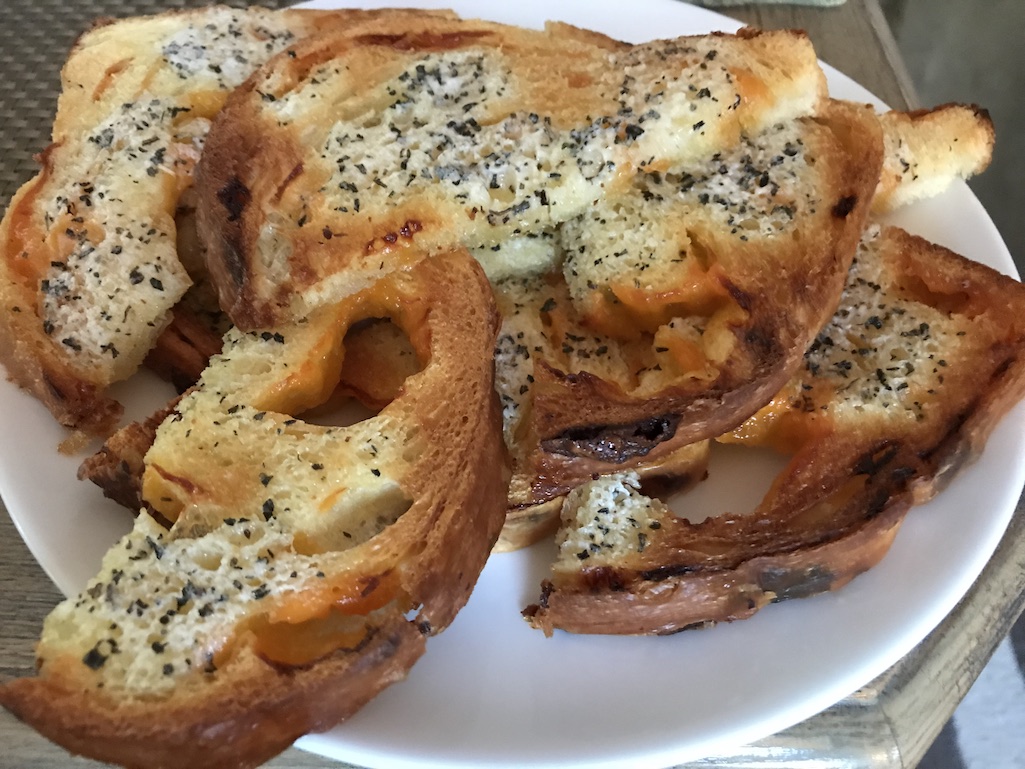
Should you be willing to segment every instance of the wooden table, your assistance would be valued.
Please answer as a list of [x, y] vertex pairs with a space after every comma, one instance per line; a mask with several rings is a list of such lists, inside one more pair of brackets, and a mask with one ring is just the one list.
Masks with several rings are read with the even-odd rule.
[[[1022, 610], [1025, 591], [1025, 512], [1020, 504], [1006, 537], [980, 579], [950, 617], [901, 662], [858, 692], [811, 719], [765, 740], [686, 766], [736, 769], [762, 767], [859, 769], [914, 768]], [[0, 199], [7, 201], [17, 185], [34, 171], [28, 154], [44, 146], [60, 62], [74, 35], [95, 16], [154, 11], [161, 0], [93, 0], [65, 5], [65, 0], [4, 0], [0, 13], [0, 31], [19, 21], [18, 36], [0, 44], [0, 65], [30, 62], [21, 72], [48, 96], [15, 116], [8, 115], [11, 88], [24, 88], [26, 83], [0, 78], [0, 107], [8, 124], [0, 128]], [[808, 30], [822, 59], [870, 89], [893, 107], [913, 106], [913, 90], [876, 0], [849, 0], [844, 6], [825, 8], [789, 5], [738, 6], [727, 10], [731, 15], [752, 24], [768, 27], [799, 27]], [[62, 598], [21, 542], [4, 508], [0, 513], [0, 681], [30, 674], [34, 666], [33, 645], [45, 614]], [[0, 765], [25, 769], [98, 767], [97, 762], [73, 758], [0, 710]], [[333, 769], [340, 764], [293, 749], [267, 764], [278, 769], [322, 767]], [[203, 0], [168, 0], [164, 6], [201, 5]], [[25, 121], [42, 123], [34, 138]], [[34, 14], [40, 24], [26, 23], [26, 17]], [[34, 44], [32, 34], [45, 44]]]

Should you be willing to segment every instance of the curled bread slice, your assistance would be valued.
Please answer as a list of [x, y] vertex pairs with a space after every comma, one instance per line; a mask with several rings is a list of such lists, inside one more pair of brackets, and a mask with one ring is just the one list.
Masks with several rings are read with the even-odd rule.
[[[525, 456], [523, 437], [532, 395], [535, 361], [540, 360], [567, 372], [614, 370], [613, 359], [623, 360], [622, 340], [599, 334], [580, 323], [567, 323], [565, 309], [560, 323], [541, 322], [556, 306], [571, 307], [571, 297], [560, 286], [569, 276], [592, 307], [603, 305], [586, 286], [600, 270], [576, 270], [582, 260], [566, 232], [582, 232], [591, 245], [612, 228], [607, 222], [589, 232], [598, 215], [588, 225], [571, 221], [560, 230], [547, 230], [475, 250], [495, 289], [504, 321], [496, 350], [497, 384], [503, 402], [506, 439], [514, 456]], [[971, 108], [947, 105], [932, 113], [889, 113], [881, 116], [884, 144], [883, 176], [890, 186], [912, 185], [931, 192], [950, 182], [950, 168], [979, 169], [985, 164], [977, 141], [955, 141], [966, 116], [980, 114]], [[778, 191], [779, 180], [794, 176], [807, 158], [791, 127], [778, 126], [753, 140], [745, 139], [742, 153], [722, 154], [720, 162], [744, 168], [749, 182], [731, 193], [735, 207], [764, 218], [765, 223], [798, 213]], [[511, 487], [509, 516], [498, 548], [515, 549], [550, 534], [557, 525], [561, 496], [531, 502], [532, 476], [522, 466]], [[360, 380], [348, 390], [367, 402], [370, 390], [390, 380], [389, 366], [401, 374], [403, 353], [383, 328], [372, 331], [357, 330], [352, 336], [345, 373]], [[708, 445], [699, 441], [650, 460], [625, 458], [645, 480], [645, 486], [683, 486], [704, 476]], [[671, 253], [672, 238], [661, 240], [661, 261], [653, 254], [624, 271], [621, 257], [619, 274], [605, 270], [606, 285], [625, 287], [627, 297], [636, 293], [628, 283], [632, 268], [650, 284], [652, 275], [665, 288], [682, 262], [678, 253]], [[84, 474], [105, 471], [95, 478], [112, 496], [139, 485], [129, 472], [127, 480], [121, 451], [106, 449]], [[902, 168], [902, 153], [913, 147], [920, 155], [937, 140], [937, 125], [944, 127], [944, 146], [955, 145], [961, 154], [943, 165], [933, 163], [917, 164], [914, 174], [887, 175], [887, 169]], [[708, 299], [707, 279], [683, 282], [653, 299], [655, 305], [673, 296], [692, 310], [721, 301], [721, 294]], [[656, 215], [645, 221], [637, 214], [635, 227], [621, 227], [636, 243], [654, 239], [650, 230], [663, 224]], [[774, 172], [763, 187], [750, 158], [769, 154]], [[623, 468], [624, 459], [599, 464], [594, 457], [587, 461], [588, 472], [614, 472]], [[612, 431], [604, 432], [608, 459], [616, 452]], [[614, 333], [637, 325], [628, 317], [620, 326], [606, 322]], [[690, 277], [701, 277], [701, 268], [694, 259]], [[887, 192], [890, 200], [909, 198], [904, 192]], [[633, 441], [640, 446], [643, 431], [634, 429]], [[617, 253], [612, 238], [604, 250]], [[561, 261], [568, 251], [568, 272]], [[749, 227], [750, 219], [741, 219], [741, 227]], [[697, 195], [708, 194], [699, 183]], [[687, 183], [699, 182], [693, 173]], [[729, 186], [723, 181], [720, 197]], [[779, 153], [768, 152], [774, 143]]]
[[469, 247], [497, 244], [514, 235], [537, 232], [582, 213], [596, 200], [629, 188], [638, 169], [657, 170], [734, 145], [740, 134], [813, 110], [825, 95], [825, 81], [806, 36], [793, 32], [741, 32], [628, 45], [558, 23], [537, 31], [479, 21], [441, 20], [411, 24], [395, 18], [357, 35], [324, 35], [279, 54], [234, 94], [212, 129], [198, 173], [200, 231], [211, 246], [210, 265], [224, 307], [235, 323], [246, 329], [301, 314], [320, 303], [359, 290], [382, 272], [459, 244]]
[[209, 124], [230, 91], [273, 54], [316, 30], [350, 27], [373, 12], [240, 9], [213, 7], [102, 23], [79, 37], [62, 71], [62, 90], [52, 132], [52, 143], [40, 156], [41, 172], [17, 191], [0, 226], [0, 356], [11, 377], [41, 400], [62, 424], [91, 433], [108, 434], [120, 416], [122, 406], [106, 393], [108, 386], [133, 374], [171, 320], [170, 311], [191, 283], [177, 255], [175, 214], [180, 195], [191, 182], [192, 169], [202, 149]]
[[[623, 226], [625, 203], [598, 206], [590, 215], [568, 222], [556, 234], [514, 240], [477, 253], [494, 283], [505, 319], [497, 356], [499, 389], [505, 409], [507, 440], [520, 461], [511, 486], [511, 507], [502, 542], [525, 541], [546, 535], [556, 525], [561, 497], [530, 505], [524, 498], [536, 485], [532, 471], [523, 467], [522, 428], [531, 418], [535, 359], [571, 374], [623, 370], [629, 360], [649, 381], [665, 375], [664, 359], [672, 348], [662, 341], [660, 360], [644, 361], [621, 339], [666, 314], [666, 307], [690, 313], [671, 322], [691, 332], [687, 340], [693, 378], [715, 374], [716, 358], [722, 358], [721, 334], [710, 333], [709, 313], [723, 315], [723, 291], [714, 291], [707, 259], [684, 259], [681, 243], [695, 256], [703, 231], [742, 233], [747, 254], [765, 245], [764, 232], [795, 216], [804, 216], [810, 200], [796, 207], [778, 187], [796, 174], [803, 184], [806, 149], [791, 127], [780, 126], [742, 143], [741, 151], [720, 154], [717, 185], [708, 184], [717, 175], [674, 172], [682, 187], [694, 189], [691, 198], [703, 196], [720, 218], [686, 216], [675, 239], [661, 232], [673, 218], [665, 215], [666, 201], [655, 185], [644, 185], [644, 206], [633, 208], [629, 226]], [[984, 112], [970, 106], [945, 105], [935, 110], [879, 115], [884, 151], [881, 179], [872, 203], [891, 207], [943, 190], [956, 178], [980, 172], [988, 162], [993, 131]], [[607, 459], [630, 448], [646, 453], [634, 470], [650, 489], [649, 474], [666, 475], [666, 467], [646, 457], [650, 445], [670, 437], [655, 420], [603, 431], [592, 426], [590, 438]], [[703, 477], [705, 456], [700, 442], [671, 452], [666, 463], [683, 480]], [[567, 323], [565, 310], [554, 322], [538, 323], [538, 309], [555, 310], [559, 306], [580, 309], [581, 323]], [[549, 274], [530, 289], [541, 296], [535, 302], [525, 301], [517, 277]], [[758, 266], [786, 292], [786, 274], [759, 254]], [[598, 467], [592, 462], [583, 462], [589, 471], [613, 472], [638, 461], [635, 457]], [[557, 295], [551, 274], [561, 268], [570, 294]], [[603, 378], [628, 388], [631, 378], [606, 374]], [[788, 223], [783, 226], [793, 237], [807, 222]], [[756, 161], [768, 157], [771, 174], [763, 176]], [[508, 434], [521, 428], [519, 452]], [[731, 190], [727, 167], [740, 182]], [[689, 242], [696, 223], [702, 226], [694, 243]], [[556, 255], [560, 248], [566, 263], [561, 265]]]
[[872, 227], [864, 235], [838, 311], [809, 348], [801, 371], [765, 408], [731, 435], [734, 441], [778, 447], [794, 455], [752, 514], [727, 513], [695, 524], [675, 515], [663, 503], [640, 495], [631, 477], [601, 479], [575, 493], [563, 509], [559, 558], [537, 604], [525, 611], [531, 623], [549, 633], [558, 627], [575, 632], [669, 633], [694, 625], [746, 618], [768, 603], [839, 588], [884, 557], [909, 507], [933, 496], [965, 463], [978, 456], [996, 422], [1025, 394], [1025, 290], [1020, 283], [899, 229]]
[[639, 175], [633, 191], [614, 201], [598, 201], [588, 213], [563, 225], [557, 236], [563, 258], [554, 260], [555, 269], [496, 282], [496, 293], [503, 318], [496, 363], [514, 469], [509, 498], [517, 505], [539, 504], [562, 494], [594, 476], [659, 460], [738, 425], [772, 397], [800, 365], [802, 353], [835, 309], [878, 178], [882, 145], [877, 120], [869, 108], [832, 101], [815, 118], [800, 118], [744, 137], [734, 150], [714, 153], [703, 161]]
[[[456, 252], [425, 261], [338, 306], [327, 307], [303, 321], [259, 332], [233, 332], [198, 384], [163, 422], [147, 455], [142, 491], [151, 505], [174, 525], [166, 530], [145, 513], [106, 557], [102, 569], [84, 592], [58, 606], [46, 621], [38, 649], [39, 675], [0, 687], [0, 703], [53, 740], [76, 752], [131, 766], [244, 767], [259, 764], [310, 730], [324, 730], [350, 715], [384, 687], [401, 678], [423, 651], [425, 637], [445, 629], [467, 598], [501, 528], [505, 506], [505, 475], [500, 421], [491, 362], [497, 319], [487, 281], [469, 254]], [[346, 328], [365, 318], [388, 317], [407, 333], [421, 365], [381, 413], [348, 427], [317, 425], [294, 415], [328, 398], [337, 380]]]

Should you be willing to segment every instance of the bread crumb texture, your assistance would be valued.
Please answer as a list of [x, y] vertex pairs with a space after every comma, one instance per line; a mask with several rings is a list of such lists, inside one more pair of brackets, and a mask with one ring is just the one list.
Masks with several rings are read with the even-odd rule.
[[[290, 416], [319, 403], [325, 395], [324, 383], [338, 377], [330, 361], [317, 377], [309, 370], [340, 349], [347, 322], [331, 313], [272, 331], [246, 332], [233, 328], [226, 336], [223, 353], [213, 358], [196, 389], [184, 398], [173, 415], [160, 426], [154, 446], [148, 453], [144, 492], [152, 506], [172, 521], [198, 499], [205, 507], [230, 511], [246, 506], [280, 518], [320, 548], [341, 551], [365, 542], [396, 520], [410, 505], [399, 483], [418, 451], [415, 421], [395, 407], [350, 426], [318, 425]], [[188, 485], [173, 481], [177, 477], [189, 478]]]
[[[562, 372], [586, 372], [620, 384], [627, 391], [653, 392], [681, 377], [701, 376], [704, 369], [681, 362], [680, 347], [708, 350], [702, 339], [716, 304], [693, 276], [704, 275], [713, 257], [689, 239], [692, 228], [723, 233], [736, 239], [736, 247], [752, 247], [777, 241], [788, 243], [822, 206], [822, 179], [811, 172], [817, 152], [805, 146], [806, 125], [798, 121], [775, 125], [750, 137], [746, 133], [733, 151], [716, 153], [700, 163], [679, 164], [662, 173], [642, 173], [636, 177], [633, 191], [613, 201], [598, 200], [583, 214], [537, 236], [521, 236], [501, 244], [477, 248], [474, 253], [493, 282], [503, 321], [496, 352], [496, 381], [502, 402], [507, 442], [512, 448], [533, 391], [536, 361], [542, 360]], [[629, 329], [619, 323], [620, 336], [597, 332], [587, 314], [593, 295], [618, 304], [617, 295], [633, 292], [655, 298], [689, 291], [693, 301], [675, 305], [688, 314], [669, 319], [638, 343]]]
[[[210, 119], [226, 93], [295, 37], [280, 14], [219, 8], [204, 14], [204, 23], [180, 25], [171, 15], [147, 27], [144, 23], [106, 26], [84, 37], [65, 69], [63, 102], [70, 110], [80, 91], [94, 89], [101, 94], [98, 105], [57, 123], [60, 128], [48, 157], [48, 176], [32, 217], [52, 256], [41, 278], [40, 318], [44, 332], [58, 343], [76, 370], [107, 383], [127, 376], [137, 367], [168, 320], [168, 313], [191, 283], [177, 257], [174, 215], [179, 192], [189, 184], [192, 169], [202, 150]], [[109, 51], [111, 46], [126, 52], [128, 62], [110, 66], [109, 82], [96, 82], [94, 50]]]
[[[369, 206], [386, 207], [432, 188], [489, 226], [514, 225], [522, 231], [535, 231], [579, 213], [624, 171], [631, 172], [661, 158], [693, 154], [711, 143], [694, 139], [710, 133], [741, 104], [741, 94], [727, 65], [729, 47], [696, 40], [692, 46], [663, 41], [607, 54], [586, 73], [597, 104], [615, 109], [582, 122], [560, 125], [558, 117], [522, 109], [530, 84], [517, 77], [499, 49], [473, 49], [423, 55], [358, 99], [376, 107], [334, 125], [320, 149], [320, 159], [334, 170], [318, 193], [336, 213], [357, 215]], [[360, 75], [332, 62], [307, 77], [300, 87], [277, 96], [268, 93], [269, 108], [283, 124], [303, 116], [311, 101], [332, 93], [353, 91], [346, 83]], [[478, 237], [487, 242], [487, 226]]]
[[811, 173], [800, 120], [776, 125], [754, 136], [745, 135], [734, 150], [714, 153], [700, 163], [680, 164], [665, 172], [640, 175], [634, 193], [619, 200], [601, 202], [561, 229], [566, 255], [564, 273], [574, 301], [582, 302], [597, 288], [612, 290], [623, 284], [650, 293], [675, 291], [687, 273], [687, 261], [700, 260], [699, 245], [690, 243], [687, 230], [696, 226], [735, 237], [741, 244], [753, 239], [778, 237], [789, 233], [798, 217], [814, 214], [822, 195]]
[[555, 571], [578, 571], [583, 564], [590, 567], [605, 565], [613, 566], [632, 555], [644, 552], [650, 540], [672, 513], [661, 501], [644, 496], [640, 491], [640, 481], [636, 472], [609, 474], [579, 487], [568, 494], [563, 504], [561, 525], [557, 537], [559, 553]]
[[[929, 403], [943, 384], [948, 363], [943, 351], [958, 349], [960, 337], [965, 333], [964, 320], [903, 294], [880, 251], [885, 245], [878, 226], [872, 226], [865, 232], [848, 276], [838, 310], [807, 351], [799, 387], [805, 396], [798, 396], [797, 405], [801, 408], [834, 411], [833, 418], [859, 420], [869, 415], [889, 419], [923, 419]], [[823, 400], [819, 392], [830, 396]]]
[[215, 659], [256, 604], [301, 591], [325, 577], [318, 558], [292, 552], [292, 539], [275, 520], [225, 519], [208, 535], [194, 538], [172, 537], [146, 514], [141, 514], [132, 532], [123, 538], [106, 554], [100, 572], [80, 595], [62, 603], [46, 618], [41, 644], [64, 654], [80, 655], [82, 665], [93, 672], [92, 683], [114, 697], [151, 697], [170, 693], [186, 676], [217, 671]]

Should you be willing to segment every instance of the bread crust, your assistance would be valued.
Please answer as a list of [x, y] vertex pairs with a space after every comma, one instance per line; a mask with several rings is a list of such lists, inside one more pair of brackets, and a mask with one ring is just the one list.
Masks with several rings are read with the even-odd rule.
[[[50, 144], [38, 157], [41, 168], [14, 196], [0, 225], [0, 357], [11, 379], [41, 401], [61, 424], [91, 435], [109, 435], [121, 417], [122, 406], [106, 392], [110, 385], [133, 374], [170, 320], [170, 310], [191, 283], [175, 253], [175, 211], [178, 197], [191, 181], [191, 172], [208, 120], [244, 75], [289, 40], [364, 17], [360, 11], [240, 10], [216, 7], [99, 23], [78, 38], [61, 72], [62, 86]], [[205, 68], [178, 52], [185, 49], [213, 57], [235, 45], [240, 56]]]
[[[645, 493], [659, 497], [680, 493], [691, 488], [706, 478], [710, 449], [710, 441], [702, 441], [685, 445], [676, 451], [655, 461], [640, 464], [632, 469], [641, 479]], [[502, 532], [493, 552], [510, 552], [533, 544], [554, 535], [559, 525], [560, 512], [565, 501], [564, 495], [535, 504], [509, 506]], [[616, 471], [617, 465], [608, 464], [604, 469], [605, 474]]]
[[[570, 586], [554, 579], [543, 581], [538, 604], [524, 608], [525, 619], [549, 636], [557, 629], [580, 634], [663, 635], [745, 619], [772, 603], [839, 589], [857, 575], [876, 565], [889, 549], [909, 506], [906, 499], [893, 503], [860, 525], [831, 540], [824, 535], [821, 540], [804, 544], [788, 543], [789, 548], [771, 546], [726, 569], [708, 562], [689, 568], [676, 556], [677, 563], [648, 571], [644, 577], [628, 576], [615, 569], [588, 572], [585, 584]], [[705, 531], [700, 538], [688, 542], [688, 549], [699, 550], [703, 545], [716, 543], [729, 549], [736, 533], [719, 530], [716, 537]]]
[[14, 680], [0, 689], [0, 704], [52, 741], [76, 754], [134, 769], [176, 769], [181, 766], [242, 769], [261, 765], [304, 734], [327, 730], [354, 714], [386, 686], [402, 680], [425, 649], [425, 637], [401, 617], [391, 616], [375, 628], [357, 654], [343, 649], [306, 667], [279, 670], [252, 655], [236, 662], [236, 674], [204, 689], [202, 698], [140, 704], [91, 690], [84, 692], [72, 660], [44, 666], [40, 678]]
[[[574, 565], [564, 556], [543, 588], [539, 603], [524, 612], [533, 625], [548, 632], [668, 633], [696, 625], [743, 619], [771, 602], [837, 589], [884, 557], [908, 509], [934, 496], [966, 464], [979, 456], [994, 426], [1025, 393], [1025, 327], [1020, 312], [1025, 296], [1021, 283], [896, 228], [870, 229], [864, 237], [839, 312], [806, 355], [805, 366], [769, 405], [730, 436], [731, 442], [776, 447], [794, 455], [752, 515], [728, 513], [694, 525], [657, 506], [657, 530], [647, 532], [644, 551], [627, 553], [606, 563]], [[890, 358], [890, 348], [873, 338], [907, 346], [907, 353]], [[882, 360], [901, 362], [891, 371]]]
[[[134, 515], [143, 510], [155, 514], [142, 496], [142, 476], [145, 469], [145, 454], [151, 448], [160, 424], [173, 413], [179, 399], [175, 399], [142, 421], [133, 422], [117, 430], [107, 439], [96, 453], [86, 458], [80, 465], [77, 472], [78, 479], [91, 481], [102, 489], [104, 496], [129, 510]], [[166, 526], [171, 524], [156, 514]]]

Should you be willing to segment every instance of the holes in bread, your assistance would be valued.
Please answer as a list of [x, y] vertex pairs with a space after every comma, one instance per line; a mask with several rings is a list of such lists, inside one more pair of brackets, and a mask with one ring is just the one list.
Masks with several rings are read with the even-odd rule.
[[398, 520], [412, 505], [413, 500], [395, 483], [375, 478], [375, 484], [339, 486], [335, 491], [322, 494], [315, 508], [294, 509], [290, 515], [297, 531], [293, 544], [295, 551], [306, 555], [345, 550], [363, 544], [384, 531]]
[[895, 288], [898, 295], [902, 299], [924, 305], [949, 315], [975, 315], [984, 308], [971, 309], [970, 305], [972, 300], [968, 293], [958, 287], [932, 287], [919, 276], [905, 275], [900, 280], [899, 284]]
[[382, 408], [396, 398], [406, 379], [422, 370], [424, 364], [419, 358], [410, 338], [400, 326], [387, 318], [371, 318], [359, 322], [351, 328], [345, 338], [346, 357], [341, 376], [340, 386], [370, 408]]
[[355, 424], [373, 416], [397, 397], [406, 379], [422, 370], [423, 365], [409, 337], [400, 326], [388, 318], [367, 318], [356, 323], [349, 329], [343, 341], [344, 359], [337, 387], [327, 401], [301, 413], [302, 420], [312, 424], [346, 426]]

